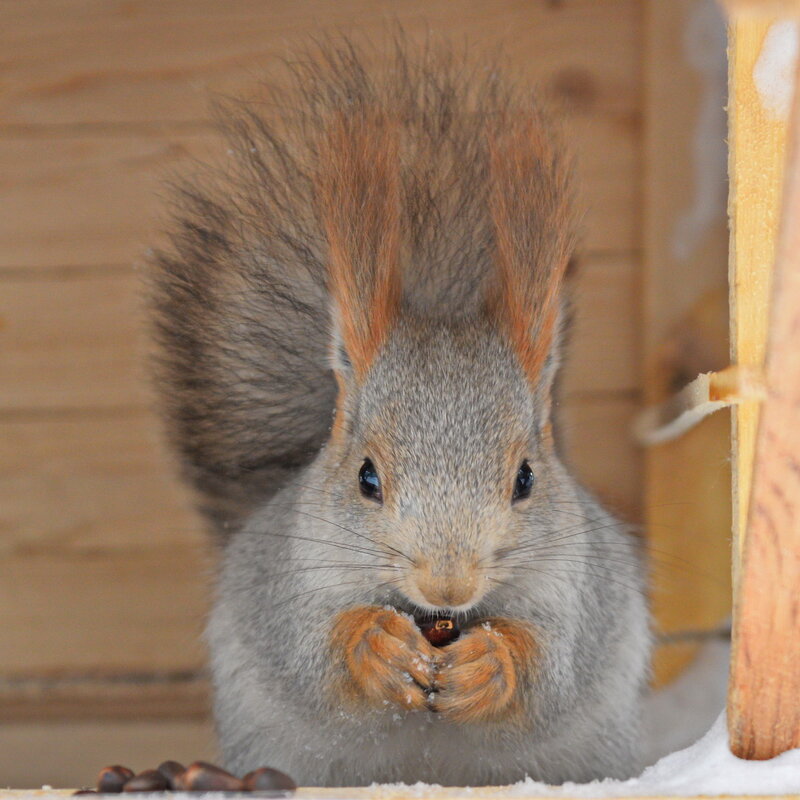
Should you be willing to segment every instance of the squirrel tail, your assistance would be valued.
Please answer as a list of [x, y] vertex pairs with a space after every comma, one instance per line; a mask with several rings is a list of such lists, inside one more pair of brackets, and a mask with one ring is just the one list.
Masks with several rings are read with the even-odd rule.
[[[570, 213], [569, 161], [554, 143], [552, 126], [537, 104], [503, 80], [491, 62], [476, 63], [444, 46], [412, 47], [398, 34], [392, 56], [368, 71], [364, 54], [347, 40], [323, 42], [287, 66], [291, 79], [280, 88], [266, 87], [257, 102], [225, 102], [216, 113], [229, 145], [226, 161], [174, 185], [169, 244], [151, 257], [150, 303], [158, 348], [156, 363], [158, 387], [172, 442], [181, 455], [185, 473], [198, 492], [201, 507], [220, 533], [238, 526], [247, 515], [313, 459], [328, 436], [336, 401], [336, 384], [331, 367], [331, 290], [336, 291], [328, 272], [331, 227], [331, 188], [342, 175], [326, 176], [332, 142], [361, 122], [399, 141], [397, 175], [391, 183], [395, 207], [385, 223], [392, 226], [392, 251], [402, 263], [402, 303], [426, 314], [452, 319], [485, 308], [487, 295], [506, 310], [512, 328], [526, 331], [531, 310], [551, 305], [573, 243]], [[535, 369], [540, 353], [521, 354]], [[499, 273], [494, 290], [486, 282]]]

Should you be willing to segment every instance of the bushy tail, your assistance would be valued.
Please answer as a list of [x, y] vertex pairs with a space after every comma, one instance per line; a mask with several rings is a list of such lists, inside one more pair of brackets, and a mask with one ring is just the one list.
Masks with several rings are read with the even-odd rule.
[[[155, 253], [152, 274], [152, 301], [159, 351], [159, 385], [174, 444], [182, 455], [186, 473], [199, 492], [201, 506], [220, 531], [237, 526], [248, 513], [315, 456], [330, 431], [336, 390], [329, 359], [330, 317], [326, 269], [328, 253], [320, 177], [331, 130], [348, 131], [347, 119], [380, 117], [396, 127], [400, 141], [399, 196], [403, 302], [427, 313], [450, 318], [471, 313], [486, 296], [486, 281], [500, 250], [506, 262], [513, 263], [514, 247], [523, 242], [532, 262], [518, 269], [541, 271], [543, 289], [552, 284], [571, 245], [572, 225], [568, 217], [568, 168], [537, 105], [509, 86], [486, 60], [477, 67], [445, 47], [411, 47], [400, 37], [379, 68], [367, 70], [365, 56], [347, 41], [322, 44], [291, 65], [288, 89], [267, 88], [259, 101], [222, 104], [217, 113], [230, 148], [225, 163], [175, 187], [170, 248]], [[491, 175], [504, 174], [494, 161], [523, 141], [524, 158], [514, 155], [512, 174], [520, 186], [491, 190]], [[498, 243], [498, 215], [508, 222]], [[525, 304], [542, 302], [532, 295]]]

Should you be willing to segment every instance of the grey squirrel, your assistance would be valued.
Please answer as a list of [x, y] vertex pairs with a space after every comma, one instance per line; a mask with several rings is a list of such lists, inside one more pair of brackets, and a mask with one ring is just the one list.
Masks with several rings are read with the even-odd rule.
[[[533, 95], [516, 86], [488, 61], [473, 66], [442, 44], [419, 48], [402, 41], [374, 68], [351, 42], [316, 45], [291, 65], [289, 86], [269, 89], [258, 103], [226, 103], [219, 115], [230, 146], [227, 162], [175, 187], [171, 244], [153, 258], [152, 303], [159, 347], [159, 379], [169, 430], [200, 504], [218, 534], [221, 561], [208, 631], [220, 744], [227, 768], [240, 772], [265, 762], [281, 767], [305, 785], [352, 785], [383, 781], [494, 784], [530, 777], [554, 783], [629, 776], [639, 770], [640, 703], [647, 673], [650, 643], [643, 560], [637, 539], [572, 478], [557, 454], [551, 401], [565, 326], [563, 277], [576, 242], [571, 167], [558, 132]], [[442, 614], [456, 618], [462, 634], [446, 647], [433, 648], [416, 622]]]

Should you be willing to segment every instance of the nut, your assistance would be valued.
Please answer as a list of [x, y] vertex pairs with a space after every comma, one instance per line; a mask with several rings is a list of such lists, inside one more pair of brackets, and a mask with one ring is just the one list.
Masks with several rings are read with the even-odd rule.
[[263, 767], [246, 774], [242, 781], [246, 791], [261, 792], [265, 791], [278, 793], [282, 794], [292, 792], [298, 787], [292, 778], [286, 774], [278, 770], [267, 767]]
[[435, 647], [443, 647], [458, 638], [460, 631], [451, 618], [441, 617], [437, 619], [418, 621], [417, 624], [425, 638]]
[[98, 775], [96, 783], [97, 791], [103, 793], [117, 793], [122, 792], [124, 786], [127, 781], [134, 777], [134, 772], [128, 768], [120, 765], [112, 765], [102, 769]]
[[124, 792], [155, 792], [167, 790], [168, 786], [167, 780], [159, 771], [150, 769], [143, 771], [126, 782], [123, 788]]

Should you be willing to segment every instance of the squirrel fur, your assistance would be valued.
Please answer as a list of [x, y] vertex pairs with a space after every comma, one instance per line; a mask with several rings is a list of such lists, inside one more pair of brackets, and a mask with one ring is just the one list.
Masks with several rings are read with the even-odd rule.
[[[171, 244], [153, 257], [152, 303], [158, 341], [160, 387], [172, 440], [220, 543], [220, 566], [208, 629], [220, 745], [228, 768], [245, 772], [265, 762], [286, 770], [304, 785], [351, 785], [385, 781], [496, 785], [529, 777], [553, 783], [631, 776], [639, 770], [639, 716], [650, 647], [643, 561], [638, 540], [572, 477], [558, 456], [551, 412], [565, 319], [564, 275], [577, 241], [571, 169], [559, 132], [533, 96], [506, 78], [493, 62], [473, 63], [444, 45], [414, 46], [401, 38], [376, 67], [348, 40], [322, 43], [291, 64], [289, 87], [268, 89], [260, 102], [224, 104], [219, 115], [230, 146], [227, 162], [175, 187]], [[413, 617], [454, 616], [463, 632], [456, 641], [436, 650], [422, 635]]]

